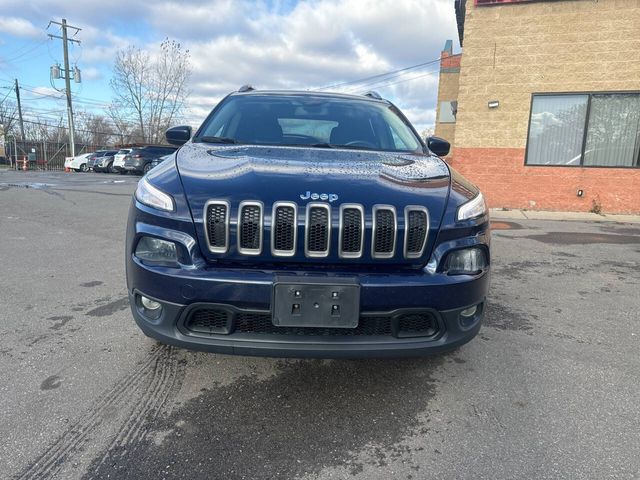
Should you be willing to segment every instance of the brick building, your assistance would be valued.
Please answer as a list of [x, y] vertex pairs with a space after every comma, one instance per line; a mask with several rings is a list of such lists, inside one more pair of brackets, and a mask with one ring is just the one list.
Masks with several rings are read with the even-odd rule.
[[640, 213], [640, 0], [455, 0], [459, 37], [464, 54], [454, 55], [452, 42], [448, 40], [442, 55], [437, 108], [436, 134], [450, 141], [453, 149], [447, 161], [482, 189], [491, 207], [521, 208], [545, 210], [596, 211], [615, 213]]

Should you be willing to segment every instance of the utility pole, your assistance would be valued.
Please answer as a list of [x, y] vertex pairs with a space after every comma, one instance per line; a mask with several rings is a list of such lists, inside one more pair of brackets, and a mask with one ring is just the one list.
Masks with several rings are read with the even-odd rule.
[[24, 127], [22, 112], [20, 94], [19, 86], [18, 81], [19, 80], [15, 79], [15, 92], [16, 96], [19, 119], [20, 126], [21, 138], [23, 141], [25, 140]]
[[[72, 157], [75, 157], [75, 144], [74, 127], [73, 110], [70, 84], [72, 72], [70, 71], [68, 53], [68, 42], [74, 42], [80, 45], [80, 41], [75, 39], [69, 39], [67, 33], [68, 28], [74, 29], [76, 34], [82, 29], [69, 25], [68, 26], [66, 19], [62, 19], [61, 23], [54, 21], [50, 21], [47, 30], [51, 24], [60, 25], [62, 32], [62, 37], [56, 35], [48, 34], [49, 38], [57, 38], [62, 40], [63, 44], [64, 66], [64, 74], [67, 105], [69, 135], [70, 151]], [[80, 76], [74, 74], [74, 78], [77, 83], [79, 83]]]

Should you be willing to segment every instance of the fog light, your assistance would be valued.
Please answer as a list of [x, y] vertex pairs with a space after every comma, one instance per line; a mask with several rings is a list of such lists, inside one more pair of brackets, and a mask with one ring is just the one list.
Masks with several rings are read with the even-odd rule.
[[460, 314], [463, 317], [467, 318], [471, 317], [475, 314], [477, 310], [477, 306], [473, 306], [461, 311]]
[[144, 236], [138, 242], [135, 252], [136, 257], [149, 262], [167, 264], [171, 266], [178, 266], [176, 246], [174, 242], [164, 240], [152, 237]]
[[479, 248], [466, 248], [451, 252], [447, 257], [444, 269], [446, 273], [451, 275], [464, 274], [477, 274], [487, 267], [485, 252]]
[[150, 299], [144, 296], [141, 296], [141, 303], [144, 308], [151, 311], [155, 311], [161, 308], [161, 304], [158, 302]]

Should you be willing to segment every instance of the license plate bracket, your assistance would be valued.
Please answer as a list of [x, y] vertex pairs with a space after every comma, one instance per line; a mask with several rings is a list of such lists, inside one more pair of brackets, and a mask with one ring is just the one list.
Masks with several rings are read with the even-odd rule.
[[360, 286], [357, 280], [349, 277], [331, 278], [321, 277], [277, 276], [273, 286], [272, 307], [272, 321], [275, 326], [290, 327], [343, 328], [357, 328], [360, 310]]

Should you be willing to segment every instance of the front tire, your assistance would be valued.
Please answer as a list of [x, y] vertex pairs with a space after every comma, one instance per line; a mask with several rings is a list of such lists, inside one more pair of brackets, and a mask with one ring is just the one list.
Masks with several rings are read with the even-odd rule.
[[143, 174], [145, 174], [149, 172], [152, 168], [151, 164], [149, 163], [148, 163], [144, 166], [143, 170]]
[[113, 163], [111, 163], [108, 168], [108, 171], [111, 173], [118, 173], [118, 171], [113, 165]]
[[84, 173], [86, 173], [88, 170], [87, 164], [85, 163], [80, 166], [80, 171]]

